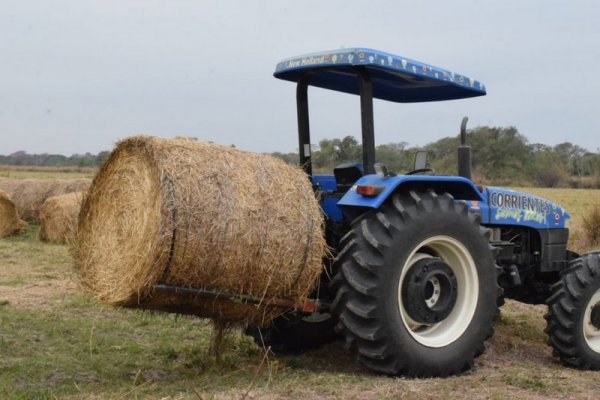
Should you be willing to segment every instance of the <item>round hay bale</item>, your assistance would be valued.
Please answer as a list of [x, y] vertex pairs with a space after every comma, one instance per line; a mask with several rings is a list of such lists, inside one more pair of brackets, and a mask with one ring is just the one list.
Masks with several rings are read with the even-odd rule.
[[[126, 139], [119, 143], [100, 169], [82, 204], [73, 254], [82, 283], [101, 301], [114, 305], [168, 310], [206, 316], [219, 320], [262, 323], [283, 311], [268, 305], [269, 298], [288, 298], [300, 306], [322, 272], [322, 260], [326, 247], [323, 231], [323, 218], [310, 182], [302, 171], [270, 156], [243, 152], [235, 149], [183, 138], [167, 139], [140, 136]], [[194, 296], [168, 295], [153, 289], [158, 284], [211, 290], [263, 299], [260, 305], [241, 304], [218, 298], [209, 300]]]
[[20, 219], [14, 203], [6, 192], [0, 190], [0, 237], [3, 237], [18, 234], [23, 231], [27, 224]]
[[7, 181], [0, 181], [0, 188], [6, 187], [12, 198], [16, 206], [20, 216], [26, 221], [36, 223], [40, 222], [39, 214], [44, 201], [50, 197], [68, 193], [87, 190], [92, 180], [83, 178], [77, 179], [27, 179]]
[[73, 237], [77, 224], [78, 215], [80, 210], [81, 202], [83, 200], [85, 192], [74, 192], [51, 197], [44, 201], [40, 211], [40, 230], [38, 236], [40, 240], [58, 243], [66, 243]]
[[19, 187], [21, 181], [23, 180], [10, 178], [0, 177], [0, 190], [2, 190], [11, 196], [13, 194], [17, 187]]

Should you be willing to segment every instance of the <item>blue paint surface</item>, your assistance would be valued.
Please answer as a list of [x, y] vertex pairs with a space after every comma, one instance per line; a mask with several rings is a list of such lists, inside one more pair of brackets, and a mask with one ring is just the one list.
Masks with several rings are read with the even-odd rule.
[[[458, 183], [470, 188], [476, 195], [479, 201], [485, 201], [483, 196], [472, 181], [462, 177], [446, 176], [420, 175], [404, 175], [389, 177], [381, 177], [377, 175], [366, 175], [357, 181], [354, 187], [344, 195], [338, 204], [341, 206], [359, 206], [373, 208], [379, 208], [383, 203], [401, 184], [413, 182], [420, 182], [432, 184], [437, 183]], [[356, 185], [372, 185], [384, 187], [382, 191], [377, 197], [365, 197], [356, 193]]]
[[314, 53], [283, 60], [277, 64], [274, 76], [281, 79], [297, 82], [307, 72], [311, 72], [309, 85], [358, 95], [359, 87], [355, 67], [363, 67], [368, 70], [373, 84], [373, 98], [404, 103], [449, 100], [486, 95], [486, 88], [481, 82], [458, 73], [393, 54], [366, 48], [350, 48]]
[[334, 192], [336, 189], [336, 181], [334, 175], [312, 175], [312, 181], [313, 185], [318, 185], [321, 190], [327, 192], [329, 191]]
[[336, 181], [334, 175], [313, 175], [312, 179], [313, 185], [317, 185], [323, 193], [323, 196], [320, 200], [320, 205], [325, 215], [335, 222], [341, 222], [344, 216], [341, 209], [337, 204], [339, 200], [339, 197], [329, 197], [336, 192]]
[[[419, 182], [427, 186], [435, 184], [460, 184], [473, 189], [472, 194], [477, 194], [478, 199], [455, 196], [455, 200], [465, 202], [473, 212], [479, 213], [482, 218], [482, 224], [491, 225], [500, 225], [523, 226], [538, 229], [549, 229], [564, 228], [570, 214], [560, 206], [548, 200], [529, 194], [502, 188], [488, 187], [480, 191], [472, 181], [462, 177], [450, 176], [404, 175], [392, 177], [381, 177], [377, 175], [367, 175], [359, 179], [355, 184], [341, 199], [325, 196], [321, 201], [321, 206], [325, 214], [334, 221], [338, 222], [343, 220], [344, 212], [352, 218], [356, 216], [356, 208], [379, 208], [402, 184]], [[324, 193], [334, 193], [336, 189], [335, 178], [329, 175], [315, 175], [312, 182], [318, 185]], [[372, 185], [384, 187], [380, 194], [374, 197], [366, 197], [356, 193], [356, 185]]]

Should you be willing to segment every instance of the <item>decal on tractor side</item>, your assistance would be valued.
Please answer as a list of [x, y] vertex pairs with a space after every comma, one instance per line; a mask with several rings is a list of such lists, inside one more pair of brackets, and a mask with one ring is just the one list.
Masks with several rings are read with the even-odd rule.
[[548, 214], [551, 207], [549, 201], [523, 194], [514, 194], [499, 192], [490, 192], [490, 202], [492, 206], [499, 208], [520, 209], [530, 212], [534, 212], [544, 214]]
[[536, 228], [551, 228], [564, 227], [566, 220], [570, 216], [561, 207], [547, 200], [531, 195], [514, 191], [495, 188], [488, 188], [488, 199], [490, 207], [490, 222], [501, 224], [520, 224]]

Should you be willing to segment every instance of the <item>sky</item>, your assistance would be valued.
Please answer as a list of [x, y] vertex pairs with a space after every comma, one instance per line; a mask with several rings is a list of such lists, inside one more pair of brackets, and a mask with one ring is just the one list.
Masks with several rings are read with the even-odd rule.
[[[556, 144], [569, 141], [595, 152], [600, 148], [600, 3], [596, 0], [553, 1], [549, 0], [447, 1], [339, 1], [229, 0], [225, 1], [87, 0], [0, 0], [0, 155], [16, 152], [69, 154], [111, 150], [117, 140], [139, 133], [164, 137], [191, 136], [255, 152], [298, 151], [294, 84], [272, 78], [277, 61], [300, 54], [341, 48], [368, 47], [414, 59], [466, 75], [486, 84], [486, 97], [431, 103], [403, 104], [374, 101], [376, 143], [406, 142], [415, 147], [458, 133], [461, 117], [469, 116], [469, 125], [515, 126], [533, 143]], [[359, 97], [313, 88], [309, 90], [312, 141], [349, 135], [360, 138]]]

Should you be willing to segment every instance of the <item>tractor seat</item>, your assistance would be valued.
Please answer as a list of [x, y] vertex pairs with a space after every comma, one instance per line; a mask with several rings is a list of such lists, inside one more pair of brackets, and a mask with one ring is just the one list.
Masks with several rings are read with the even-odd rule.
[[337, 192], [341, 192], [345, 193], [352, 187], [357, 180], [363, 176], [363, 168], [362, 164], [354, 163], [348, 163], [336, 166], [333, 170], [336, 182], [336, 188]]

